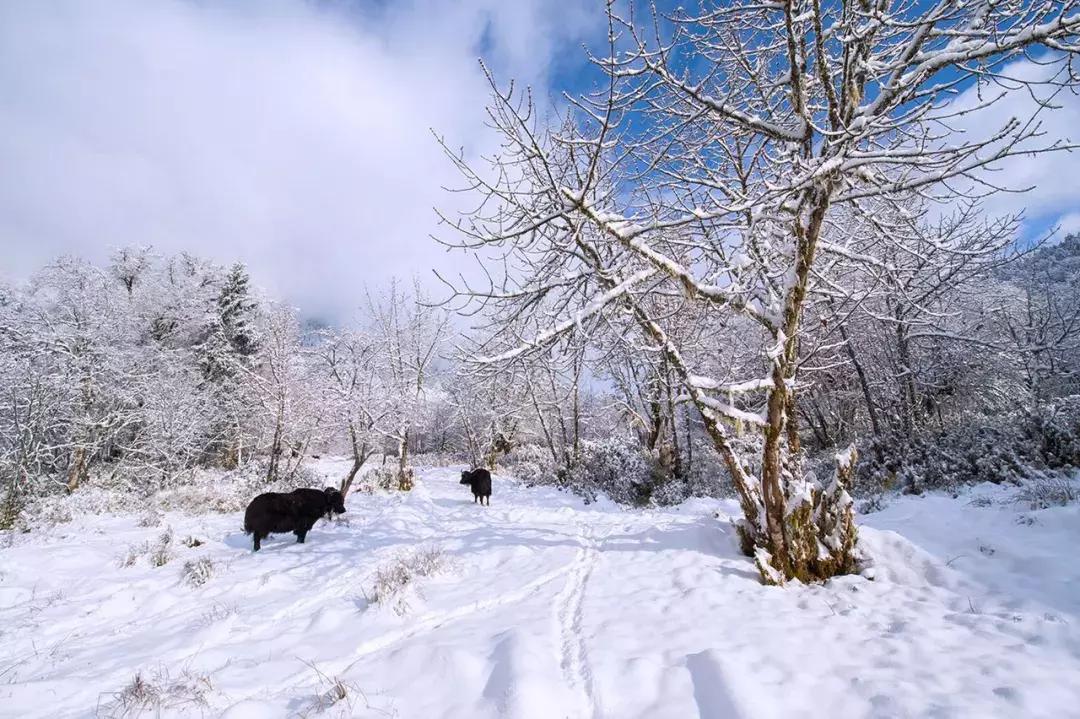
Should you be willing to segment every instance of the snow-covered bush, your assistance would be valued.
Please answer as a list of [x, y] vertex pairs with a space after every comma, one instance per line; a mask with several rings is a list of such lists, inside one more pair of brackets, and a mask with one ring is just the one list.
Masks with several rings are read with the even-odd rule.
[[860, 502], [857, 506], [857, 511], [861, 514], [869, 514], [883, 510], [888, 506], [888, 500], [886, 495], [882, 493], [872, 495]]
[[189, 586], [195, 588], [202, 586], [210, 579], [214, 572], [215, 566], [212, 560], [206, 557], [195, 560], [190, 560], [185, 563], [182, 569], [181, 577], [183, 582]]
[[994, 417], [972, 416], [963, 422], [905, 440], [891, 439], [867, 442], [861, 452], [862, 459], [853, 491], [856, 495], [867, 496], [894, 489], [917, 494], [927, 489], [955, 490], [961, 486], [983, 482], [1019, 484], [1027, 479], [1039, 479], [1046, 471], [1057, 472], [1080, 466], [1080, 398], [1070, 397], [1051, 402], [1033, 411], [1019, 410]]
[[919, 437], [905, 442], [882, 442], [877, 447], [863, 450], [856, 480], [852, 489], [858, 495], [866, 496], [893, 489], [916, 494], [928, 489], [954, 490], [963, 485], [985, 482], [996, 483], [1017, 483], [1031, 473], [1033, 459], [1030, 443], [1026, 442], [1022, 432], [1016, 425], [976, 426], [962, 424], [931, 435]]
[[709, 451], [703, 451], [691, 469], [682, 477], [672, 477], [656, 456], [646, 451], [634, 438], [616, 435], [604, 441], [582, 441], [580, 461], [571, 467], [557, 466], [549, 450], [535, 444], [525, 444], [515, 447], [502, 461], [506, 471], [528, 486], [556, 486], [575, 492], [591, 503], [602, 493], [617, 503], [633, 506], [640, 506], [651, 503], [659, 505], [676, 505], [691, 497], [715, 497], [731, 491], [730, 481], [726, 481], [726, 471]]
[[58, 523], [71, 521], [72, 516], [107, 514], [135, 514], [140, 527], [152, 527], [161, 524], [161, 512], [174, 511], [190, 514], [242, 512], [253, 497], [266, 491], [287, 492], [300, 487], [320, 487], [337, 482], [320, 474], [309, 465], [302, 465], [291, 474], [281, 476], [276, 482], [268, 483], [266, 479], [267, 465], [257, 460], [230, 471], [207, 469], [191, 473], [175, 486], [147, 496], [128, 492], [118, 487], [103, 486], [104, 480], [91, 479], [71, 493], [51, 493], [31, 499], [20, 513], [16, 526], [25, 530], [52, 526]]
[[137, 672], [127, 686], [113, 694], [110, 701], [97, 707], [96, 716], [109, 719], [117, 719], [150, 715], [160, 716], [164, 709], [179, 715], [195, 713], [208, 706], [207, 697], [213, 689], [209, 676], [185, 671], [174, 677], [165, 668], [160, 668], [151, 675], [145, 676], [143, 672]]
[[160, 567], [166, 565], [173, 557], [172, 546], [172, 541], [173, 537], [171, 528], [168, 528], [149, 549], [148, 557], [151, 565], [155, 567]]
[[296, 698], [292, 704], [296, 707], [295, 714], [289, 714], [299, 719], [317, 716], [350, 717], [397, 717], [398, 712], [373, 705], [366, 694], [354, 683], [346, 681], [338, 676], [324, 674], [314, 663], [307, 663], [317, 676], [318, 683], [314, 694]]
[[642, 505], [647, 503], [654, 489], [662, 480], [656, 462], [633, 439], [616, 436], [604, 441], [583, 443], [581, 461], [564, 473], [565, 482], [589, 501], [595, 500], [598, 493], [603, 493], [618, 503], [630, 505]]
[[1024, 425], [1025, 432], [1033, 444], [1038, 447], [1041, 459], [1047, 467], [1054, 469], [1080, 467], [1080, 396], [1070, 396], [1042, 405], [1029, 415]]
[[1017, 501], [1026, 504], [1031, 510], [1044, 509], [1056, 506], [1065, 506], [1080, 500], [1080, 487], [1075, 480], [1059, 475], [1048, 475], [1026, 481], [1017, 496]]
[[329, 481], [308, 465], [300, 465], [293, 473], [281, 476], [276, 482], [267, 482], [267, 464], [257, 460], [231, 471], [206, 470], [196, 473], [182, 485], [157, 493], [152, 500], [163, 510], [197, 514], [207, 512], [229, 513], [243, 511], [252, 498], [263, 492], [288, 492], [301, 487], [322, 487]]
[[409, 590], [414, 587], [417, 579], [430, 576], [442, 570], [447, 565], [447, 558], [441, 549], [434, 547], [425, 547], [402, 554], [377, 569], [370, 590], [365, 592], [365, 599], [371, 604], [391, 607], [397, 614], [404, 614], [409, 610], [408, 596]]
[[502, 459], [501, 463], [510, 474], [529, 487], [558, 484], [557, 469], [553, 458], [549, 450], [537, 444], [529, 443], [516, 446]]
[[148, 553], [150, 546], [148, 542], [139, 544], [129, 545], [124, 553], [116, 560], [119, 567], [124, 568], [134, 566], [140, 557]]
[[415, 483], [415, 472], [411, 467], [406, 469], [404, 475], [400, 474], [397, 464], [387, 464], [368, 467], [357, 477], [352, 486], [351, 492], [371, 493], [377, 491], [410, 491]]
[[445, 467], [451, 465], [464, 463], [464, 456], [460, 453], [445, 451], [430, 451], [421, 453], [413, 453], [411, 456], [411, 462], [414, 467]]
[[161, 515], [154, 509], [150, 509], [141, 515], [137, 523], [139, 527], [147, 528], [160, 526], [161, 522]]

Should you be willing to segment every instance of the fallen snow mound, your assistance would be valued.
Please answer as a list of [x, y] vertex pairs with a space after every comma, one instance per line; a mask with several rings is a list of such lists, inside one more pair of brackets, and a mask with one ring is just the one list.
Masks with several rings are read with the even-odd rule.
[[417, 489], [406, 495], [351, 495], [346, 516], [318, 524], [301, 546], [289, 535], [274, 535], [255, 555], [236, 515], [166, 516], [159, 527], [142, 527], [133, 517], [88, 517], [41, 532], [0, 538], [0, 715], [17, 717], [162, 716], [284, 717], [288, 716], [455, 717], [748, 717], [1060, 717], [1080, 715], [1080, 515], [1076, 506], [1031, 512], [1009, 505], [935, 497], [902, 500], [864, 519], [859, 536], [874, 558], [874, 580], [848, 576], [821, 586], [763, 587], [750, 561], [739, 555], [725, 515], [736, 512], [735, 504], [694, 500], [674, 509], [626, 511], [607, 503], [584, 505], [575, 497], [547, 488], [527, 489], [496, 475], [491, 507], [479, 507], [458, 481], [459, 467], [421, 471]]

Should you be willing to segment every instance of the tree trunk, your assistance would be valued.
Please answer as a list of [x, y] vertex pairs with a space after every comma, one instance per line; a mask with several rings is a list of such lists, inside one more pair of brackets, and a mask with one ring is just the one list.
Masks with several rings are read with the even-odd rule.
[[400, 436], [398, 447], [398, 480], [399, 490], [404, 491], [410, 491], [413, 486], [413, 473], [408, 464], [408, 445], [410, 430], [407, 426], [403, 431]]
[[[845, 326], [841, 323], [839, 327], [839, 332], [844, 342], [845, 349], [852, 363], [857, 375], [871, 425], [872, 432], [875, 438], [881, 438], [881, 430], [876, 407], [865, 371], [850, 340]], [[879, 453], [881, 449], [875, 444]]]
[[353, 463], [344, 479], [341, 481], [340, 490], [343, 495], [348, 495], [352, 484], [356, 476], [371, 453], [366, 443], [359, 443], [354, 424], [350, 421], [348, 426], [353, 459]]
[[69, 493], [75, 491], [80, 485], [86, 475], [86, 448], [80, 446], [75, 450], [70, 468], [69, 469], [66, 488]]

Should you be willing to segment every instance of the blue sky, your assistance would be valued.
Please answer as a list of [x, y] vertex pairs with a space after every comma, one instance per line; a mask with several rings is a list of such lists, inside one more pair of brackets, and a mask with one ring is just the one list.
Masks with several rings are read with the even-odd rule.
[[[458, 179], [428, 132], [431, 127], [474, 154], [494, 149], [494, 138], [485, 126], [486, 87], [475, 58], [482, 54], [499, 78], [529, 84], [552, 100], [561, 90], [580, 91], [596, 78], [586, 66], [581, 44], [602, 42], [605, 31], [600, 0], [406, 0], [402, 2], [278, 0], [55, 0], [51, 2], [0, 2], [0, 244], [5, 262], [0, 272], [19, 279], [62, 252], [79, 253], [99, 260], [120, 245], [153, 245], [162, 255], [186, 249], [223, 262], [245, 261], [268, 292], [288, 299], [313, 314], [343, 315], [360, 302], [365, 285], [382, 285], [390, 275], [430, 277], [431, 267], [469, 272], [471, 262], [443, 250], [427, 236], [437, 230], [433, 206], [452, 211], [459, 200], [440, 189]], [[1080, 185], [1074, 181], [1076, 154], [1016, 162], [1008, 171], [1021, 183], [1039, 185], [1035, 194], [997, 198], [989, 209], [1010, 212], [1028, 206], [1032, 229], [1063, 221], [1067, 230], [1080, 230]], [[1048, 133], [1064, 136], [1080, 125], [1080, 101], [1070, 96], [1065, 110], [1048, 118]], [[1022, 111], [1019, 100], [1001, 107], [1002, 112]]]

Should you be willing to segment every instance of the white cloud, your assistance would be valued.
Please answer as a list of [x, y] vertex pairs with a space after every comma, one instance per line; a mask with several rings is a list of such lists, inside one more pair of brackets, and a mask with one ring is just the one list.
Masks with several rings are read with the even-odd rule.
[[0, 243], [6, 272], [22, 276], [61, 252], [78, 252], [100, 260], [114, 245], [151, 243], [159, 253], [189, 250], [225, 261], [247, 261], [260, 283], [313, 311], [343, 311], [358, 301], [363, 283], [378, 283], [389, 275], [425, 274], [449, 260], [428, 237], [436, 222], [431, 207], [453, 201], [439, 188], [457, 179], [429, 133], [431, 127], [475, 153], [492, 142], [483, 124], [487, 88], [476, 62], [480, 48], [500, 76], [545, 85], [548, 71], [594, 24], [596, 3], [569, 6], [560, 0], [464, 0], [450, 4], [428, 1], [348, 6], [292, 0], [211, 3], [194, 0], [116, 0], [0, 3]]
[[1080, 233], [1080, 212], [1072, 212], [1059, 217], [1056, 224], [1059, 226], [1059, 233], [1063, 236]]
[[[1063, 151], [1019, 155], [1000, 163], [984, 176], [988, 181], [1011, 190], [1030, 190], [1026, 192], [1004, 192], [996, 194], [985, 202], [986, 211], [996, 214], [1025, 213], [1029, 234], [1038, 235], [1048, 227], [1061, 223], [1063, 231], [1068, 231], [1066, 224], [1072, 223], [1075, 230], [1077, 213], [1080, 209], [1080, 184], [1074, 181], [1080, 166], [1080, 151]], [[1012, 117], [1026, 123], [1039, 110], [1034, 120], [1042, 136], [1027, 144], [1028, 149], [1047, 147], [1057, 140], [1064, 144], [1080, 143], [1080, 95], [1067, 90], [1054, 94], [1048, 86], [1034, 87], [1035, 95], [1056, 105], [1058, 109], [1041, 109], [1026, 88], [1016, 88], [1007, 93], [991, 106], [970, 115], [963, 129], [971, 130], [974, 137], [985, 137], [998, 130]], [[1008, 77], [1030, 81], [1047, 81], [1060, 67], [1041, 65], [1025, 59], [1008, 64], [1002, 74]], [[969, 89], [954, 100], [953, 107], [973, 107], [980, 101], [974, 89]], [[982, 100], [1000, 95], [1000, 90], [983, 88]]]

